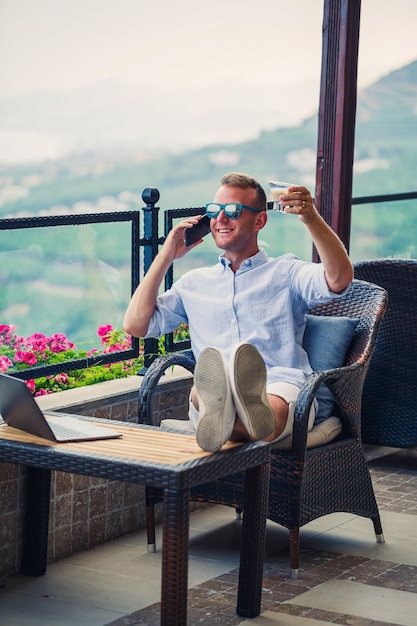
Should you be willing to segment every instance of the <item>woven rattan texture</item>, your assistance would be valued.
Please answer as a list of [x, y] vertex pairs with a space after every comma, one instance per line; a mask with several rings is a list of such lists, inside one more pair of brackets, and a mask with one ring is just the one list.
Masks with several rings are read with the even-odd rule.
[[[195, 443], [195, 438], [190, 436], [164, 432], [157, 428], [151, 428], [141, 425], [130, 425], [112, 420], [111, 426], [123, 430], [123, 440], [114, 439], [101, 442], [89, 442], [65, 444], [55, 444], [47, 443], [39, 444], [16, 440], [13, 434], [8, 435], [8, 427], [4, 425], [0, 427], [0, 460], [41, 468], [128, 482], [145, 483], [163, 488], [182, 489], [191, 487], [201, 482], [205, 482], [240, 469], [258, 465], [269, 457], [268, 446], [259, 442], [241, 446], [231, 445], [230, 454], [223, 452], [212, 454], [202, 452]], [[150, 442], [158, 442], [159, 438], [161, 446], [171, 446], [171, 453], [167, 457], [178, 456], [178, 463], [164, 462], [159, 459], [149, 460], [146, 449], [142, 459], [140, 450]], [[126, 447], [137, 450], [136, 458], [131, 454], [122, 455]], [[90, 421], [106, 423], [106, 420], [95, 419]], [[186, 460], [181, 459], [186, 448]], [[260, 448], [265, 448], [264, 453], [260, 453]], [[22, 439], [27, 438], [22, 433]], [[35, 438], [31, 435], [27, 439]]]
[[[299, 546], [298, 537], [299, 527], [320, 516], [337, 511], [351, 512], [372, 519], [375, 531], [379, 533], [381, 528], [378, 510], [360, 437], [361, 395], [366, 374], [386, 307], [387, 297], [386, 291], [380, 287], [363, 281], [355, 280], [346, 296], [313, 308], [310, 313], [319, 315], [355, 317], [360, 320], [346, 356], [345, 365], [338, 369], [314, 372], [309, 376], [300, 392], [296, 405], [292, 451], [272, 450], [268, 518], [290, 529], [290, 555], [291, 567], [296, 570], [299, 563]], [[343, 423], [343, 432], [337, 440], [318, 448], [306, 449], [307, 427], [310, 408], [316, 391], [322, 382], [327, 382], [335, 397], [336, 405], [335, 411]], [[242, 473], [218, 480], [192, 490], [192, 499], [207, 502], [220, 503], [243, 509]], [[152, 394], [160, 377], [170, 364], [170, 355], [154, 362], [144, 379], [139, 400], [141, 418], [147, 424], [152, 424]], [[183, 355], [185, 367], [192, 371], [192, 352], [175, 354], [175, 362], [180, 364]], [[160, 492], [149, 490], [148, 497], [149, 505], [160, 500]]]
[[[127, 425], [121, 422], [97, 420], [122, 431], [122, 438], [103, 441], [87, 441], [80, 443], [56, 444], [43, 440], [39, 444], [33, 435], [12, 429], [4, 424], [0, 428], [0, 460], [28, 465], [28, 486], [22, 572], [36, 577], [46, 572], [50, 475], [51, 469], [122, 481], [142, 483], [164, 489], [164, 508], [161, 604], [161, 624], [185, 626], [187, 622], [187, 585], [190, 487], [217, 479], [238, 469], [246, 472], [245, 506], [248, 513], [242, 528], [242, 559], [237, 610], [240, 615], [252, 617], [260, 613], [270, 452], [270, 445], [263, 442], [253, 442], [241, 445], [230, 444], [220, 451], [213, 454], [206, 453], [197, 446], [194, 436], [162, 432], [159, 428], [140, 425]], [[252, 552], [247, 553], [246, 546], [254, 545]], [[249, 594], [240, 588], [254, 590]]]
[[417, 260], [383, 259], [363, 262], [355, 264], [355, 277], [383, 286], [388, 293], [388, 302], [387, 311], [382, 322], [378, 338], [364, 387], [362, 419], [362, 438], [364, 443], [403, 448], [417, 446], [417, 386], [416, 381], [417, 359], [417, 325], [416, 321], [417, 299]]

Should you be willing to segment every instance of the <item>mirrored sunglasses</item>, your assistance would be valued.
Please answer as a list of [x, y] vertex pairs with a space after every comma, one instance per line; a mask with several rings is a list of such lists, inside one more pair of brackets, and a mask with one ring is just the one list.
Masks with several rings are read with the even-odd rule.
[[225, 216], [231, 219], [238, 219], [240, 216], [243, 208], [255, 212], [262, 212], [261, 210], [239, 203], [230, 203], [224, 204], [216, 203], [212, 202], [205, 205], [206, 211], [206, 215], [210, 218], [217, 218], [222, 209], [224, 212]]

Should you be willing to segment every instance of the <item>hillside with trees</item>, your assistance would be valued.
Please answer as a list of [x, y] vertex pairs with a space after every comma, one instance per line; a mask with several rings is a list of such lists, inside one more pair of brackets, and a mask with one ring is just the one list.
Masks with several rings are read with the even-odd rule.
[[[0, 167], [0, 178], [10, 182], [18, 188], [28, 180], [37, 180], [11, 201], [6, 194], [0, 202], [0, 217], [65, 212], [99, 212], [105, 210], [136, 209], [142, 206], [141, 193], [144, 187], [158, 187], [161, 195], [159, 205], [162, 209], [184, 206], [200, 206], [211, 198], [223, 173], [235, 169], [251, 173], [266, 186], [269, 179], [279, 179], [304, 184], [314, 191], [317, 138], [317, 116], [312, 116], [298, 126], [263, 132], [255, 139], [237, 144], [221, 144], [174, 155], [167, 155], [142, 161], [132, 160], [131, 155], [92, 153], [77, 154], [60, 161], [42, 163], [31, 166]], [[416, 190], [417, 152], [417, 60], [402, 69], [395, 71], [358, 93], [353, 192], [354, 197]], [[352, 216], [352, 253], [355, 258], [401, 254], [417, 255], [411, 235], [416, 229], [415, 201], [354, 208]], [[271, 215], [265, 234], [265, 243], [275, 256], [289, 249], [303, 256], [310, 255], [310, 245], [296, 219], [287, 216]]]

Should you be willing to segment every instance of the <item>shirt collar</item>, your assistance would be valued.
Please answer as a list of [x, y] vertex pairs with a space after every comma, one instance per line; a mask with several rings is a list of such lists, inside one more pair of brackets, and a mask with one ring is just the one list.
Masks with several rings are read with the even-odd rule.
[[[256, 254], [243, 261], [238, 271], [246, 271], [255, 267], [257, 267], [263, 264], [267, 261], [268, 257], [265, 251], [261, 248]], [[224, 252], [219, 258], [220, 262], [223, 266], [225, 268], [230, 266], [230, 260], [224, 257]]]

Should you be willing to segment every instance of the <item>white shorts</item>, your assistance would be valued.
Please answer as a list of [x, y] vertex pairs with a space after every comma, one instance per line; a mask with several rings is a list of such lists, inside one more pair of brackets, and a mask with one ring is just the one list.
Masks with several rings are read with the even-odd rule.
[[[283, 432], [275, 439], [270, 443], [274, 443], [292, 434], [293, 429], [295, 408], [296, 402], [300, 389], [298, 386], [288, 383], [279, 381], [267, 384], [266, 389], [267, 393], [282, 397], [288, 404], [288, 418]], [[308, 432], [312, 429], [314, 424], [316, 411], [315, 400], [311, 406], [308, 424]]]
[[[274, 443], [292, 434], [294, 419], [295, 405], [300, 389], [295, 385], [280, 381], [267, 384], [266, 389], [267, 393], [270, 394], [282, 397], [288, 404], [288, 416], [285, 428], [281, 434], [270, 443]], [[194, 406], [191, 401], [191, 396], [190, 394], [189, 407], [189, 418], [191, 422], [191, 425], [196, 431], [199, 418], [199, 412]], [[311, 407], [308, 425], [308, 432], [313, 428], [316, 413], [315, 400]]]

